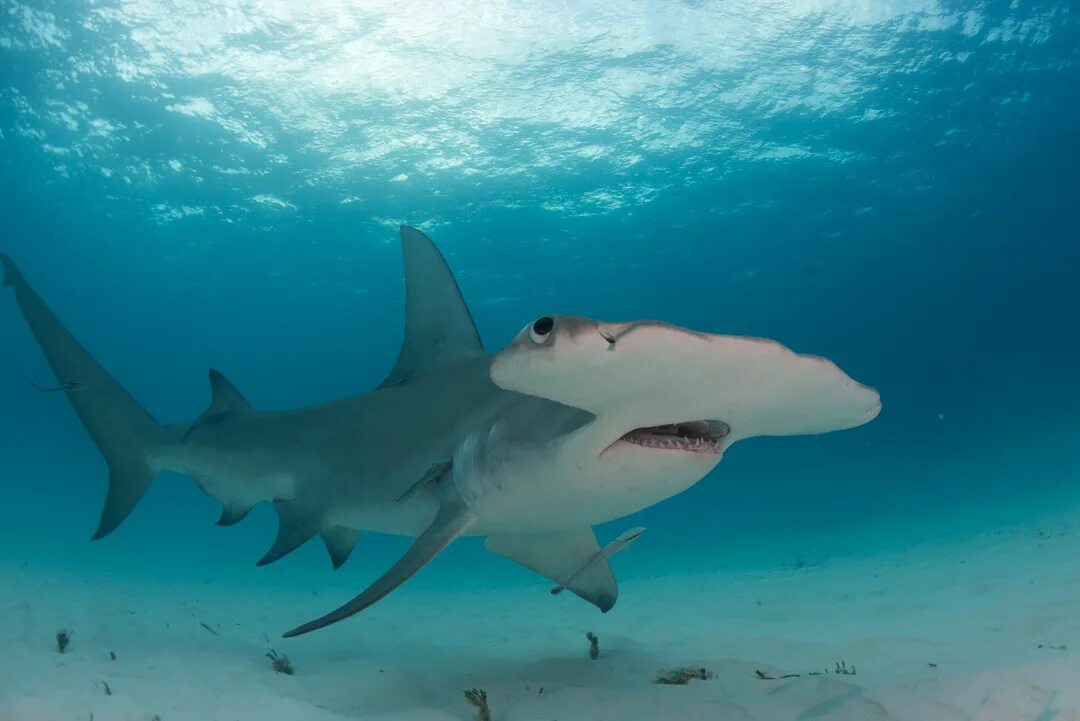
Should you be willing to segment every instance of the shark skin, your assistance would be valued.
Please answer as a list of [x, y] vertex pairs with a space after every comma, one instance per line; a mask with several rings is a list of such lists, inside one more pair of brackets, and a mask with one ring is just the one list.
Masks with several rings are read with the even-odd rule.
[[435, 245], [421, 231], [401, 226], [406, 279], [406, 333], [397, 363], [383, 384], [369, 393], [317, 406], [283, 411], [259, 411], [218, 371], [210, 370], [211, 404], [190, 424], [160, 425], [80, 344], [28, 283], [10, 257], [0, 254], [4, 286], [10, 287], [63, 392], [109, 465], [109, 485], [95, 540], [112, 533], [132, 511], [155, 476], [164, 469], [184, 473], [224, 507], [218, 525], [235, 525], [259, 502], [272, 501], [279, 518], [279, 533], [259, 564], [271, 563], [319, 535], [336, 569], [348, 558], [362, 530], [415, 537], [404, 557], [355, 598], [330, 613], [284, 634], [292, 637], [339, 621], [372, 605], [408, 579], [460, 535], [486, 535], [486, 547], [565, 586], [606, 613], [616, 603], [617, 584], [591, 526], [634, 513], [682, 492], [711, 472], [734, 441], [753, 436], [825, 433], [869, 423], [881, 410], [877, 391], [855, 382], [827, 359], [797, 354], [774, 341], [697, 332], [656, 321], [609, 323], [571, 316], [546, 316], [529, 323], [507, 347], [493, 355], [485, 351], [454, 277]]

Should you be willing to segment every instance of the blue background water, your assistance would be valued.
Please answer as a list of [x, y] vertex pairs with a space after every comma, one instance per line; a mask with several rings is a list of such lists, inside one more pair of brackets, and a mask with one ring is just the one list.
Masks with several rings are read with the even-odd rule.
[[[0, 1], [0, 243], [74, 332], [160, 420], [194, 418], [207, 404], [206, 368], [221, 368], [258, 407], [283, 409], [371, 389], [391, 367], [401, 336], [404, 303], [396, 224], [407, 221], [428, 231], [449, 257], [488, 348], [497, 349], [528, 320], [553, 311], [613, 319], [653, 317], [708, 331], [772, 337], [799, 351], [823, 354], [883, 394], [883, 415], [865, 428], [823, 437], [751, 440], [732, 449], [716, 472], [681, 496], [601, 531], [609, 536], [636, 522], [651, 529], [620, 569], [771, 564], [969, 533], [1078, 503], [1080, 242], [1077, 226], [1080, 19], [1069, 3], [895, 1], [582, 3], [367, 3], [178, 2], [24, 3]], [[30, 390], [51, 377], [10, 296], [0, 301], [0, 559], [147, 573], [245, 573], [272, 538], [274, 521], [265, 507], [236, 529], [214, 529], [215, 505], [178, 475], [159, 480], [120, 532], [90, 546], [107, 475], [103, 463], [63, 399]], [[520, 580], [510, 566], [469, 542], [453, 549], [416, 583], [444, 583], [463, 562], [476, 573]], [[365, 536], [344, 582], [359, 586], [394, 559], [405, 540]], [[262, 574], [264, 579], [326, 579], [323, 551], [313, 544]]]

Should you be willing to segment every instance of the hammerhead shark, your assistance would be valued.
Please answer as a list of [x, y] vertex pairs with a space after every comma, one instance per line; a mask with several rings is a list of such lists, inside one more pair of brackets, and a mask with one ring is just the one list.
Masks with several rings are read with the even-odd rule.
[[551, 315], [530, 321], [506, 347], [493, 355], [485, 351], [467, 306], [447, 262], [429, 238], [413, 227], [400, 227], [406, 279], [406, 331], [397, 362], [384, 382], [369, 393], [299, 410], [258, 411], [220, 371], [209, 370], [211, 401], [206, 411], [189, 424], [159, 424], [81, 345], [28, 283], [10, 257], [0, 254], [4, 286], [10, 287], [63, 392], [109, 466], [108, 490], [94, 539], [106, 537], [127, 518], [159, 471], [183, 472], [224, 507], [218, 525], [235, 525], [259, 502], [272, 501], [279, 520], [277, 537], [258, 565], [277, 560], [319, 535], [336, 569], [349, 557], [361, 530], [416, 537], [402, 558], [360, 594], [330, 613], [285, 633], [288, 638], [328, 626], [372, 606], [416, 573], [460, 535], [485, 535], [487, 548], [551, 579], [606, 612], [617, 602], [617, 584], [591, 526], [634, 513], [684, 491], [708, 474], [734, 442], [748, 437], [822, 433], [859, 426], [875, 418], [881, 409], [877, 391], [856, 382], [825, 358], [798, 354], [771, 340], [696, 332], [658, 321], [603, 322], [582, 317]]

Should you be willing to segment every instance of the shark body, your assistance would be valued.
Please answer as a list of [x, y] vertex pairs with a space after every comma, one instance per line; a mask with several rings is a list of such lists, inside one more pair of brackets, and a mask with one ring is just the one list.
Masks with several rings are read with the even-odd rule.
[[129, 515], [157, 473], [169, 469], [187, 474], [224, 507], [219, 525], [237, 524], [257, 502], [273, 501], [279, 520], [278, 536], [259, 564], [275, 561], [316, 536], [323, 538], [335, 569], [348, 558], [361, 530], [417, 537], [402, 559], [358, 596], [329, 614], [286, 633], [290, 637], [331, 624], [366, 608], [400, 585], [461, 534], [484, 535], [488, 548], [546, 576], [607, 612], [615, 603], [618, 586], [590, 527], [633, 513], [686, 490], [713, 469], [731, 443], [750, 436], [819, 433], [861, 425], [876, 416], [881, 406], [875, 390], [857, 383], [824, 358], [795, 354], [774, 341], [699, 333], [659, 322], [605, 323], [578, 317], [546, 316], [529, 323], [507, 347], [493, 356], [485, 351], [451, 271], [433, 243], [417, 229], [401, 227], [406, 276], [406, 334], [397, 363], [383, 385], [369, 393], [318, 406], [284, 411], [257, 411], [221, 373], [210, 370], [211, 406], [191, 424], [159, 425], [85, 349], [50, 310], [9, 257], [0, 254], [5, 277], [67, 398], [109, 465], [108, 493], [94, 540], [109, 534]]

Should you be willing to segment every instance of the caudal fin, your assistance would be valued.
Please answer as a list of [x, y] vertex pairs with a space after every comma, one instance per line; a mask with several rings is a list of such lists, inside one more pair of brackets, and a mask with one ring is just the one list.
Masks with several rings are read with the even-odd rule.
[[109, 468], [109, 486], [99, 525], [93, 536], [95, 540], [108, 535], [129, 515], [157, 473], [150, 461], [153, 450], [165, 442], [165, 434], [162, 428], [88, 352], [64, 326], [27, 282], [10, 257], [0, 254], [0, 264], [4, 273], [1, 285], [13, 288], [16, 299], [29, 325], [64, 392], [82, 423], [105, 458]]

